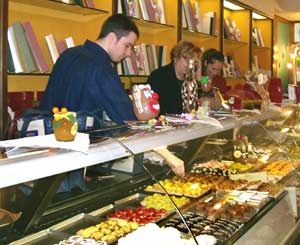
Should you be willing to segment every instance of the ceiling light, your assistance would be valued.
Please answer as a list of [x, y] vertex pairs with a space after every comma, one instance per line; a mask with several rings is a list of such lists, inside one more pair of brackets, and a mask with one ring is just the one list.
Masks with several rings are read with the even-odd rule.
[[255, 19], [259, 20], [266, 19], [266, 17], [261, 15], [254, 12], [252, 14], [252, 18]]
[[242, 10], [245, 8], [242, 8], [242, 7], [230, 2], [225, 0], [224, 3], [224, 7], [231, 10]]

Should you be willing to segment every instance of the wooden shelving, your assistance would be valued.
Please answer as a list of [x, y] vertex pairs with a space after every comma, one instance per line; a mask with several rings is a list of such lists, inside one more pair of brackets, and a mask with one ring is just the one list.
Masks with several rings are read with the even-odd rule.
[[[144, 19], [133, 18], [139, 29], [141, 34], [138, 43], [142, 43], [160, 45], [165, 45], [167, 48], [168, 63], [170, 50], [180, 39], [192, 41], [197, 45], [205, 49], [214, 48], [221, 50], [225, 55], [229, 53], [234, 56], [234, 58], [241, 70], [242, 74], [251, 68], [252, 55], [258, 56], [259, 63], [265, 69], [270, 69], [272, 62], [272, 41], [273, 21], [270, 17], [263, 20], [258, 20], [252, 19], [252, 13], [254, 10], [246, 7], [241, 3], [244, 9], [236, 11], [223, 8], [222, 0], [190, 0], [192, 4], [197, 1], [200, 7], [201, 13], [215, 12], [215, 30], [213, 35], [200, 32], [195, 32], [185, 29], [177, 25], [182, 23], [182, 16], [178, 15], [181, 10], [180, 3], [186, 1], [164, 0], [166, 20], [166, 24], [143, 20]], [[109, 1], [93, 1], [96, 5], [95, 8], [90, 8], [82, 7], [72, 4], [68, 4], [55, 0], [9, 0], [9, 25], [16, 21], [30, 21], [36, 33], [38, 41], [46, 58], [48, 65], [52, 68], [52, 64], [44, 38], [44, 36], [52, 32], [59, 41], [69, 36], [72, 36], [76, 45], [82, 44], [86, 39], [96, 40], [101, 25], [104, 19], [116, 10], [117, 0]], [[37, 84], [36, 89], [43, 89], [44, 85], [44, 79], [48, 77], [49, 73], [41, 74], [9, 74], [9, 82], [15, 85], [9, 86], [9, 90], [18, 89], [18, 80], [22, 77], [29, 81], [33, 76]], [[226, 39], [223, 35], [223, 18], [228, 16], [234, 20], [241, 33], [240, 41]], [[264, 47], [252, 45], [251, 26], [256, 26], [261, 30], [265, 43]], [[132, 75], [127, 79], [123, 76], [121, 81], [125, 81], [128, 88], [128, 81], [134, 82]], [[135, 80], [146, 81], [146, 77], [134, 76]], [[42, 77], [40, 86], [38, 79]], [[233, 3], [239, 3], [237, 0]]]
[[272, 68], [273, 58], [273, 48], [272, 50], [273, 44], [273, 21], [270, 17], [264, 16], [261, 14], [255, 14], [261, 17], [263, 19], [257, 19], [253, 18], [255, 12], [253, 12], [252, 17], [252, 27], [259, 31], [261, 35], [262, 40], [262, 44], [260, 45], [254, 45], [253, 43], [252, 55], [257, 61], [256, 67], [257, 66], [259, 66], [255, 69], [261, 69], [272, 72], [273, 66]]

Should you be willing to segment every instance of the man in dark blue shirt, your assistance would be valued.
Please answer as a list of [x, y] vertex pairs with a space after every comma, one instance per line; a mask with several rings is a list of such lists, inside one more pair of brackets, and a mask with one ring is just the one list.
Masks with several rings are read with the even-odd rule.
[[[112, 62], [119, 62], [126, 57], [130, 56], [134, 45], [139, 36], [138, 28], [130, 18], [124, 15], [117, 14], [111, 16], [104, 22], [98, 38], [95, 42], [88, 40], [81, 46], [74, 47], [67, 50], [61, 54], [54, 66], [41, 102], [40, 109], [50, 111], [55, 106], [60, 108], [65, 106], [70, 111], [82, 111], [91, 112], [99, 109], [103, 109], [111, 120], [118, 124], [123, 124], [125, 120], [136, 120], [131, 101], [122, 86], [121, 81], [117, 73], [112, 66]], [[77, 187], [84, 189], [83, 175], [83, 170], [76, 170], [67, 175], [59, 189], [58, 192], [70, 191], [72, 188]]]
[[119, 62], [124, 58], [129, 56], [135, 43], [139, 36], [139, 32], [136, 26], [132, 20], [126, 16], [117, 14], [110, 17], [104, 22], [98, 39], [94, 42], [87, 40], [83, 45], [68, 49], [60, 56], [54, 66], [48, 82], [46, 90], [41, 102], [40, 109], [51, 111], [53, 106], [62, 107], [67, 107], [69, 111], [85, 111], [90, 112], [99, 109], [104, 109], [110, 119], [116, 123], [121, 124], [126, 120], [136, 120], [133, 110], [132, 103], [122, 86], [120, 79], [111, 62]]

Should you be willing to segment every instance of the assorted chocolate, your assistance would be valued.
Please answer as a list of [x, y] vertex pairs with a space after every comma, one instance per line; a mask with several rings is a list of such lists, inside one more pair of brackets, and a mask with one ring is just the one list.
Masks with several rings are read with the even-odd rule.
[[197, 163], [192, 166], [191, 173], [197, 174], [201, 174], [217, 176], [225, 176], [227, 177], [231, 175], [231, 174], [240, 173], [247, 171], [252, 168], [253, 168], [253, 164], [249, 163], [243, 163], [231, 161], [223, 161], [212, 160], [205, 162]]
[[[243, 224], [239, 222], [227, 220], [222, 218], [213, 220], [207, 218], [206, 216], [192, 212], [188, 212], [183, 215], [187, 224], [195, 236], [202, 234], [205, 234], [215, 236], [218, 240], [223, 241], [227, 240], [242, 227]], [[189, 233], [188, 229], [181, 219], [177, 217], [167, 221], [167, 223], [163, 226], [168, 227], [173, 227], [184, 233]]]
[[212, 201], [208, 203], [202, 202], [197, 203], [197, 205], [195, 209], [196, 212], [204, 216], [214, 220], [220, 218], [228, 220], [242, 222], [246, 222], [255, 215], [258, 211], [258, 209], [250, 205], [243, 205], [235, 203], [229, 202], [224, 202], [220, 201], [216, 200], [218, 201]]

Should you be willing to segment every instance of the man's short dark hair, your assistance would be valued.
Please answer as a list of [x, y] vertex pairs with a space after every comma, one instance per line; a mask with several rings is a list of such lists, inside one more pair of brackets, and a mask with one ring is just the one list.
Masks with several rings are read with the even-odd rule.
[[125, 15], [120, 14], [116, 14], [107, 18], [103, 24], [100, 33], [98, 37], [98, 39], [106, 37], [110, 32], [114, 32], [116, 35], [118, 39], [129, 34], [129, 32], [134, 32], [139, 38], [139, 31], [136, 25], [131, 18]]
[[203, 53], [202, 58], [202, 64], [213, 64], [215, 61], [224, 62], [224, 55], [219, 51], [215, 49], [211, 48], [207, 50]]

